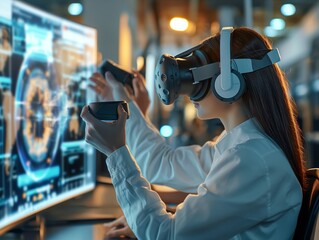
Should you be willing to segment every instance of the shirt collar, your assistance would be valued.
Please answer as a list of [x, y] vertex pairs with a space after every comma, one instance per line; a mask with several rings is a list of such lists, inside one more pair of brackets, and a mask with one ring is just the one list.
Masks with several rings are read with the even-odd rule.
[[250, 118], [230, 130], [229, 132], [223, 131], [218, 141], [215, 146], [217, 151], [221, 153], [230, 148], [241, 143], [254, 138], [260, 138], [263, 134], [264, 136], [264, 132], [259, 124], [255, 118]]

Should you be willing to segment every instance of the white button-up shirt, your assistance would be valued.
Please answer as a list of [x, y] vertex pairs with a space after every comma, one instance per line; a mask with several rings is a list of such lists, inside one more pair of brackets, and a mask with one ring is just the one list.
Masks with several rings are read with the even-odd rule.
[[[302, 191], [299, 183], [292, 170], [286, 157], [280, 148], [269, 138], [263, 132], [253, 119], [247, 120], [222, 136], [216, 143], [208, 142], [203, 146], [190, 146], [174, 149], [169, 146], [150, 122], [143, 118], [138, 108], [134, 103], [130, 103], [131, 114], [126, 124], [126, 131], [127, 145], [113, 152], [106, 161], [120, 205], [129, 225], [140, 240], [198, 239], [203, 240], [244, 239], [259, 240], [257, 239], [278, 240], [292, 239], [302, 200]], [[194, 193], [189, 195], [182, 204], [178, 206], [175, 214], [167, 213], [165, 205], [161, 200], [156, 192], [152, 191], [148, 181], [153, 183], [162, 184], [184, 191]]]

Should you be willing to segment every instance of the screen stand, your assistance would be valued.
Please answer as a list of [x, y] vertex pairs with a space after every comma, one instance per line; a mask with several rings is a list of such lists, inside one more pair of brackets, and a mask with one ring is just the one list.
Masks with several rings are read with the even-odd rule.
[[[20, 224], [15, 228], [12, 229], [4, 234], [3, 237], [4, 240], [28, 239], [39, 240], [45, 240], [46, 234], [45, 219], [43, 216], [39, 215], [35, 215], [24, 222]], [[1, 235], [0, 239], [2, 239]]]
[[45, 218], [39, 215], [36, 215], [36, 224], [38, 227], [39, 236], [39, 240], [45, 240]]
[[42, 216], [38, 214], [34, 218], [23, 227], [22, 232], [23, 235], [31, 237], [32, 235], [32, 239], [39, 240], [45, 240], [45, 235], [46, 231], [45, 224], [45, 218]]

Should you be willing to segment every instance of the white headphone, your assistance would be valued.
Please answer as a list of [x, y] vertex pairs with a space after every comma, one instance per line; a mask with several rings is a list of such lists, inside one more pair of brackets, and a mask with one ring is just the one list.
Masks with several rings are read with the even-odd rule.
[[240, 98], [243, 93], [245, 89], [245, 82], [241, 74], [231, 68], [231, 34], [234, 28], [230, 27], [225, 27], [221, 30], [220, 45], [220, 65], [221, 73], [217, 76], [216, 80], [212, 84], [212, 89], [216, 96], [220, 99], [227, 102], [231, 102], [235, 101]]
[[245, 90], [246, 85], [242, 74], [252, 72], [271, 65], [280, 61], [280, 57], [278, 49], [274, 49], [270, 51], [261, 59], [231, 59], [231, 34], [233, 30], [233, 27], [223, 27], [221, 31], [220, 44], [220, 63], [213, 63], [191, 69], [193, 73], [194, 83], [195, 84], [212, 77], [211, 88], [218, 99], [227, 102], [232, 102], [237, 100], [241, 97]]

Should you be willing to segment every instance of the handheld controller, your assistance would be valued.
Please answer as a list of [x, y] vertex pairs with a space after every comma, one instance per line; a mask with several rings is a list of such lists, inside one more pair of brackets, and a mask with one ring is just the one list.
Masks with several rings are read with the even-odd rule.
[[127, 84], [133, 89], [132, 81], [134, 77], [134, 73], [132, 71], [128, 71], [124, 69], [124, 68], [112, 61], [108, 59], [103, 62], [99, 68], [101, 74], [104, 76], [107, 71], [110, 71], [116, 79], [116, 80], [120, 81], [123, 85]]
[[93, 102], [89, 104], [89, 110], [92, 115], [96, 118], [102, 121], [116, 120], [118, 119], [118, 115], [117, 110], [119, 104], [123, 104], [122, 105], [124, 109], [127, 113], [127, 118], [129, 118], [129, 109], [128, 105], [126, 101], [108, 101], [106, 102]]

